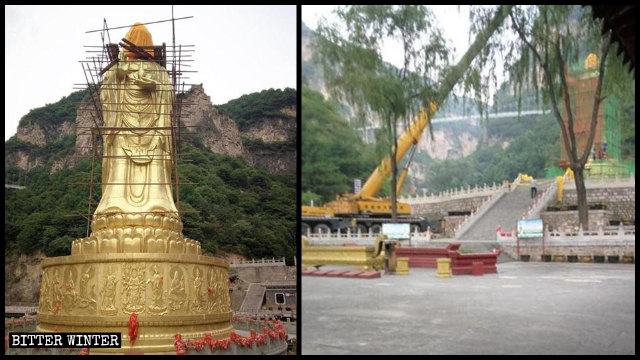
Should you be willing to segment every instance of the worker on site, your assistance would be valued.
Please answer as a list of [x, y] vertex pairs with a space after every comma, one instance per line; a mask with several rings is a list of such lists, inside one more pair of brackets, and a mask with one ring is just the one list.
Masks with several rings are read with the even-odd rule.
[[531, 191], [531, 198], [535, 198], [537, 196], [537, 192], [536, 181], [534, 177], [532, 177], [530, 181]]

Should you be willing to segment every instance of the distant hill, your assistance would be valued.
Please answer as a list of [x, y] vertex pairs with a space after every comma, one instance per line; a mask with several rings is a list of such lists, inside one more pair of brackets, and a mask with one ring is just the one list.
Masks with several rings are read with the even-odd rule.
[[244, 148], [251, 154], [254, 164], [273, 173], [280, 173], [285, 172], [292, 173], [296, 172], [296, 165], [297, 149], [296, 144], [297, 130], [297, 93], [295, 89], [287, 88], [283, 90], [277, 89], [270, 89], [242, 96], [223, 105], [217, 106], [220, 111], [227, 114], [237, 123]]

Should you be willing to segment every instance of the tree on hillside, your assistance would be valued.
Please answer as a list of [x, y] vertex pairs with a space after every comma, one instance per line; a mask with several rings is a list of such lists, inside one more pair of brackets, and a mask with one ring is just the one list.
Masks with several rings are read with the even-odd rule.
[[[301, 102], [302, 107], [301, 118], [301, 156], [302, 160], [301, 177], [301, 186], [303, 193], [303, 204], [308, 205], [311, 199], [317, 201], [328, 201], [333, 200], [336, 194], [350, 191], [350, 179], [365, 176], [375, 164], [372, 154], [369, 154], [369, 146], [360, 139], [354, 130], [331, 103], [324, 100], [321, 94], [303, 86]], [[341, 137], [335, 137], [336, 132]]]

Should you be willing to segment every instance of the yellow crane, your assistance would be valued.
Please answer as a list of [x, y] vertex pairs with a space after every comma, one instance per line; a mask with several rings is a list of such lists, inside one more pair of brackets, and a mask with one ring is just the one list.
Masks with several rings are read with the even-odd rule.
[[[372, 227], [374, 232], [379, 232], [382, 222], [389, 222], [391, 217], [391, 199], [375, 197], [391, 174], [391, 158], [387, 155], [369, 177], [358, 193], [337, 194], [335, 201], [331, 201], [322, 207], [306, 206], [302, 207], [303, 224], [310, 228], [327, 230], [327, 228], [358, 227], [365, 231]], [[410, 149], [412, 154], [399, 175], [395, 194], [399, 194], [404, 182], [418, 142], [431, 117], [437, 110], [437, 105], [431, 101], [429, 112], [422, 107], [408, 128], [402, 133], [397, 142], [396, 162], [398, 165]], [[423, 230], [426, 226], [425, 219], [418, 217], [411, 217], [411, 207], [408, 203], [397, 202], [397, 213], [399, 217], [396, 222], [410, 223], [414, 229]]]

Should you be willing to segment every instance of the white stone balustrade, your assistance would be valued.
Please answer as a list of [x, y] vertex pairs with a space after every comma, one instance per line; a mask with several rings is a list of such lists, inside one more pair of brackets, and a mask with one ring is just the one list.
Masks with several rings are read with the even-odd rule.
[[[594, 178], [592, 177], [585, 179], [585, 186], [587, 189], [598, 188], [604, 188], [627, 187], [635, 187], [635, 177], [633, 173], [629, 176], [621, 177], [606, 177]], [[565, 179], [564, 190], [576, 190], [575, 181]]]
[[256, 260], [254, 259], [250, 260], [238, 261], [230, 262], [230, 267], [238, 267], [261, 266], [285, 266], [285, 259], [284, 257], [281, 259], [274, 259], [276, 258], [268, 259], [262, 259]]
[[[589, 231], [585, 231], [581, 228], [577, 231], [569, 231], [559, 230], [549, 231], [548, 227], [545, 226], [544, 235], [545, 246], [570, 246], [574, 247], [587, 246], [635, 246], [635, 226], [624, 226], [600, 226], [595, 230]], [[496, 240], [500, 243], [513, 245], [517, 241], [515, 232], [504, 232], [498, 229], [496, 232]], [[529, 239], [522, 239], [520, 243], [526, 243]]]
[[461, 187], [457, 189], [451, 189], [435, 194], [432, 193], [428, 195], [426, 193], [426, 189], [422, 189], [422, 196], [418, 195], [412, 196], [403, 196], [399, 198], [399, 201], [407, 203], [411, 205], [428, 204], [437, 203], [445, 201], [460, 199], [476, 197], [489, 196], [498, 192], [506, 185], [502, 184], [497, 184], [493, 183], [492, 185], [485, 184], [481, 186], [476, 186], [472, 188], [467, 185], [467, 188]]
[[[359, 232], [355, 233], [349, 232], [327, 233], [312, 233], [307, 236], [310, 246], [374, 246], [377, 238], [380, 234], [369, 232], [363, 233]], [[421, 244], [425, 244], [431, 241], [431, 236], [429, 228], [426, 232], [422, 233], [417, 232], [411, 233], [409, 241], [403, 241], [403, 243], [410, 244], [410, 246], [420, 246]]]

